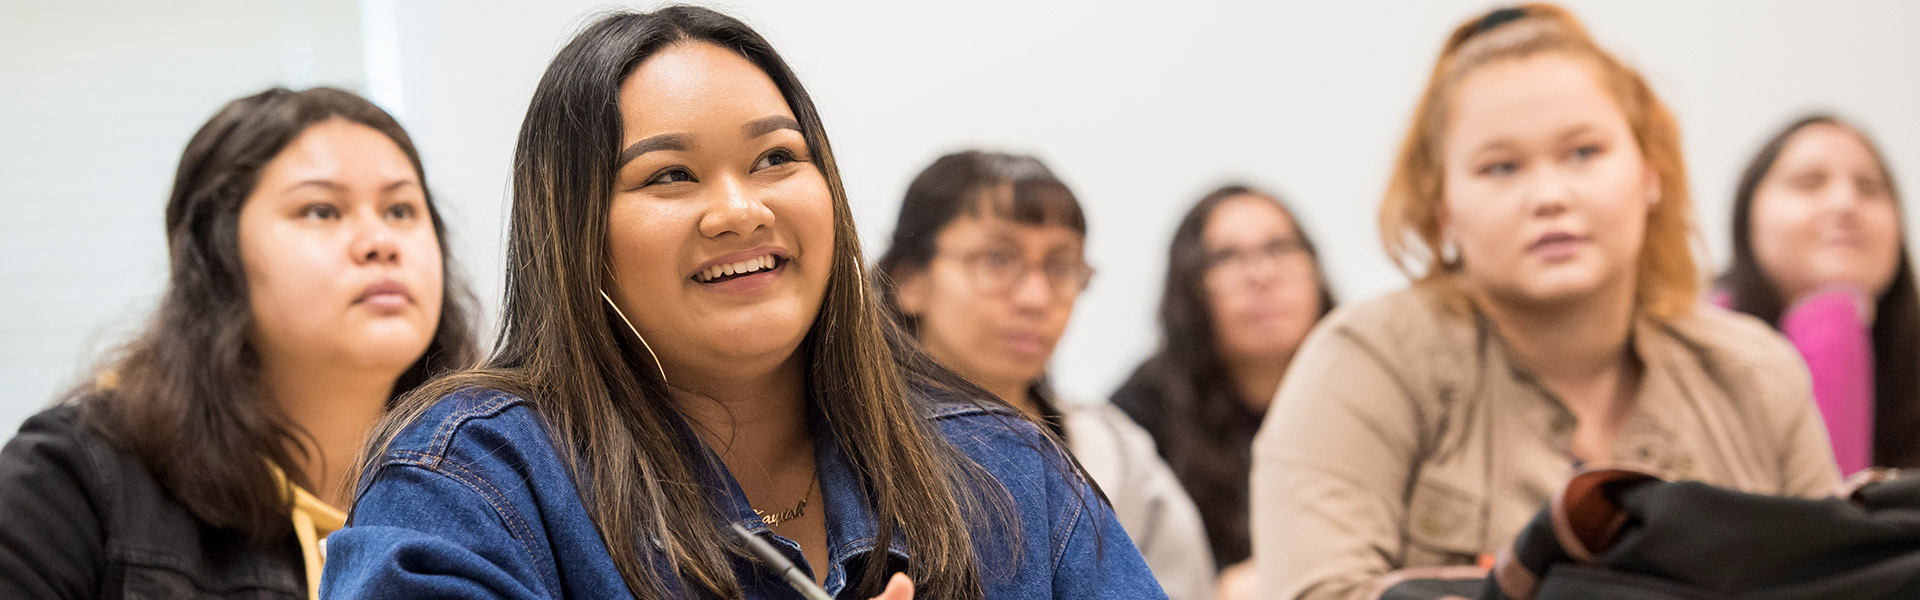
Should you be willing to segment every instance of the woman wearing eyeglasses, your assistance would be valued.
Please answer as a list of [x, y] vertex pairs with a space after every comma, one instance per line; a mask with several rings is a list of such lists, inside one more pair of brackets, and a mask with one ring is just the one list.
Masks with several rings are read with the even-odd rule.
[[1315, 246], [1304, 228], [1277, 196], [1241, 185], [1226, 185], [1207, 194], [1192, 207], [1174, 231], [1159, 316], [1161, 340], [1158, 350], [1140, 365], [1112, 397], [1113, 404], [1130, 415], [1151, 434], [1157, 447], [1200, 510], [1215, 561], [1220, 565], [1219, 589], [1222, 600], [1256, 597], [1249, 525], [1249, 477], [1253, 437], [1296, 351], [1312, 327], [1335, 307]]
[[1029, 156], [970, 151], [943, 156], [916, 177], [908, 189], [887, 254], [878, 261], [879, 285], [891, 315], [916, 337], [934, 359], [1044, 423], [1060, 436], [1111, 501], [1118, 518], [1171, 598], [1208, 598], [1214, 570], [1198, 512], [1157, 452], [1149, 435], [1112, 405], [1058, 402], [1046, 381], [1046, 365], [1069, 320], [1077, 296], [1087, 286], [1093, 271], [1084, 261], [1085, 221], [1076, 197], [1041, 161]]

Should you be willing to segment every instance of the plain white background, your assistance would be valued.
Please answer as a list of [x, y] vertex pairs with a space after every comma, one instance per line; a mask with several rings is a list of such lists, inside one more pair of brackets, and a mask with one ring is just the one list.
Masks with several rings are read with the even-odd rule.
[[[1318, 241], [1341, 299], [1366, 299], [1405, 284], [1379, 248], [1375, 212], [1391, 158], [1440, 43], [1456, 24], [1495, 6], [1486, 1], [1382, 2], [1034, 2], [981, 0], [961, 3], [825, 1], [709, 3], [758, 27], [796, 68], [824, 114], [870, 258], [880, 255], [908, 180], [941, 153], [973, 147], [1031, 153], [1048, 162], [1081, 197], [1089, 217], [1088, 259], [1099, 269], [1054, 360], [1055, 383], [1073, 399], [1102, 400], [1157, 343], [1153, 322], [1172, 225], [1200, 194], [1226, 181], [1248, 182], [1283, 194]], [[452, 225], [455, 250], [491, 321], [497, 315], [508, 169], [514, 136], [532, 89], [551, 54], [603, 3], [401, 0], [168, 3], [169, 10], [121, 10], [118, 3], [41, 4], [0, 0], [0, 253], [0, 421], [7, 430], [86, 374], [93, 358], [140, 323], [165, 277], [160, 213], [176, 156], [193, 130], [226, 99], [273, 83], [342, 85], [366, 93], [401, 117], [424, 155], [430, 185]], [[1569, 1], [1602, 43], [1642, 69], [1682, 121], [1699, 226], [1713, 265], [1724, 262], [1732, 182], [1760, 142], [1805, 110], [1832, 110], [1863, 125], [1879, 139], [1900, 181], [1920, 182], [1920, 38], [1911, 34], [1920, 5], [1892, 0], [1836, 2], [1669, 2]], [[190, 64], [199, 76], [161, 111], [123, 85], [150, 70]], [[45, 111], [71, 115], [46, 122]]]

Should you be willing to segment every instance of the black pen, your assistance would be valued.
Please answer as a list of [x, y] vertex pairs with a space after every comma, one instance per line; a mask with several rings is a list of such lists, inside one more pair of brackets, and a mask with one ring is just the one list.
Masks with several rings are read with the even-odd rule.
[[752, 533], [736, 521], [730, 525], [734, 531], [760, 559], [764, 561], [781, 575], [792, 588], [798, 591], [809, 600], [835, 600], [809, 577], [770, 544]]

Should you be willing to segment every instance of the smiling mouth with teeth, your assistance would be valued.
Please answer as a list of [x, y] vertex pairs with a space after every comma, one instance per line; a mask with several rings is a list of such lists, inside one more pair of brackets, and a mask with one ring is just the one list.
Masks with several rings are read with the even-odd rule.
[[739, 262], [714, 266], [695, 274], [693, 278], [697, 283], [714, 283], [773, 269], [780, 264], [781, 260], [771, 254]]

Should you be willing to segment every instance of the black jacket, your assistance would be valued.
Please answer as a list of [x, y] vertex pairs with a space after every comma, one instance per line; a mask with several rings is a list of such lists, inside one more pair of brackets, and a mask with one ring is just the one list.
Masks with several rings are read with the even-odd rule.
[[77, 406], [52, 407], [28, 420], [0, 452], [0, 599], [237, 598], [303, 599], [306, 595], [303, 560], [296, 541], [290, 534], [284, 542], [266, 547], [250, 546], [239, 532], [209, 527], [171, 499], [139, 459], [114, 447], [81, 420]]

